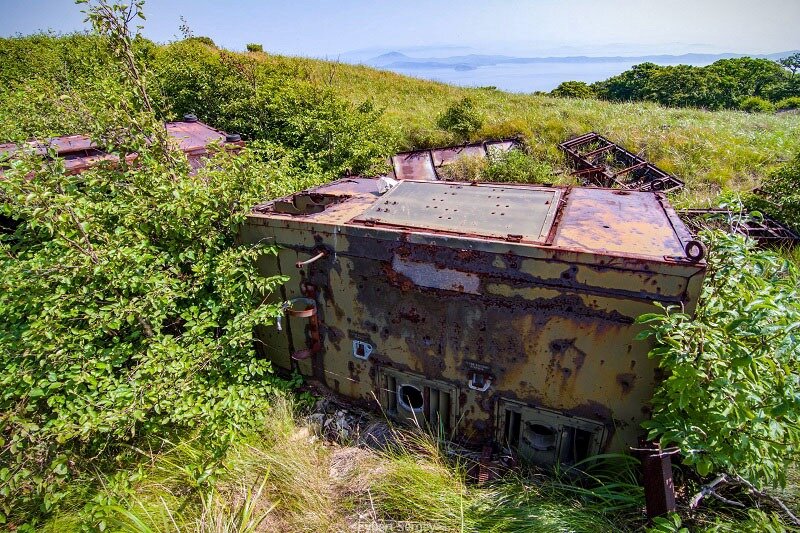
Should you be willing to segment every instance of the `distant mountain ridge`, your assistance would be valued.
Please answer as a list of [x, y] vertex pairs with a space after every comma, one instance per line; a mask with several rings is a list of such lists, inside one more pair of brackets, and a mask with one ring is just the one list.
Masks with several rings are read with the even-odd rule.
[[363, 63], [373, 67], [392, 70], [432, 69], [472, 70], [482, 67], [503, 64], [566, 63], [606, 63], [629, 62], [649, 62], [667, 64], [685, 63], [690, 64], [711, 63], [718, 60], [745, 57], [762, 58], [776, 60], [796, 53], [800, 50], [794, 50], [767, 54], [749, 54], [727, 53], [718, 54], [690, 53], [679, 55], [607, 56], [569, 56], [523, 57], [475, 54], [440, 57], [417, 58], [395, 51], [387, 53], [368, 59]]

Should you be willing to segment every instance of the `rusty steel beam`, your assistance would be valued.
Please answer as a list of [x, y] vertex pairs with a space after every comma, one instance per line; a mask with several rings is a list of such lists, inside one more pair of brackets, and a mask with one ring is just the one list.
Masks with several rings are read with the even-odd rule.
[[586, 158], [592, 157], [604, 152], [610, 150], [614, 148], [614, 144], [609, 144], [602, 147], [584, 154], [580, 154], [581, 157]]

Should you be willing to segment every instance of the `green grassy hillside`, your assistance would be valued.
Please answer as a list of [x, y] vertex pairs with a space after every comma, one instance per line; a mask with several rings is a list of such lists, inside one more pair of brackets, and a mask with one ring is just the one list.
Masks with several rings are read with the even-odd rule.
[[692, 109], [668, 109], [655, 104], [633, 103], [613, 103], [596, 100], [563, 99], [545, 96], [508, 93], [492, 89], [465, 89], [364, 67], [316, 60], [255, 54], [260, 60], [277, 68], [298, 68], [317, 84], [330, 86], [342, 97], [356, 104], [371, 100], [384, 110], [384, 120], [398, 136], [400, 148], [405, 149], [447, 144], [459, 140], [436, 127], [436, 117], [453, 102], [468, 95], [476, 100], [485, 119], [485, 125], [472, 135], [472, 139], [518, 135], [523, 135], [533, 154], [561, 168], [564, 163], [556, 144], [570, 137], [593, 130], [601, 133], [684, 180], [691, 190], [675, 199], [677, 203], [705, 205], [725, 190], [741, 191], [755, 187], [769, 169], [800, 151], [800, 114], [767, 115], [728, 111], [711, 112]]

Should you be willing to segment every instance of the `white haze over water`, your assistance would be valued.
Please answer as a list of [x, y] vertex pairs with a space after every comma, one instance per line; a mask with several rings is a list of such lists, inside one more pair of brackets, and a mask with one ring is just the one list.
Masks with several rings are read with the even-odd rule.
[[[575, 80], [589, 83], [606, 79], [628, 69], [643, 61], [610, 61], [599, 63], [586, 63], [572, 62], [558, 63], [502, 64], [479, 67], [473, 70], [460, 71], [454, 69], [432, 68], [391, 68], [391, 70], [400, 74], [467, 87], [477, 87], [494, 86], [501, 90], [520, 93], [527, 93], [537, 91], [550, 91], [564, 81]], [[667, 64], [688, 63], [685, 61], [673, 63], [660, 63]], [[709, 62], [702, 62], [695, 65], [705, 65]]]

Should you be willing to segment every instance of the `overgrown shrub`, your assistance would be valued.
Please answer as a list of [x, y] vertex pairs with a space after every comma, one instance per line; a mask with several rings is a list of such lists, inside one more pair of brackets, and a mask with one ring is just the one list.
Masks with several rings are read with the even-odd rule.
[[[368, 173], [382, 155], [391, 152], [390, 137], [378, 121], [382, 111], [368, 101], [355, 106], [338, 97], [328, 87], [321, 87], [303, 79], [302, 73], [276, 68], [244, 55], [211, 49], [194, 43], [179, 42], [163, 49], [152, 64], [171, 114], [179, 116], [191, 113], [225, 131], [240, 133], [247, 140], [266, 140], [303, 152], [307, 161], [317, 163], [332, 176], [354, 173]], [[305, 162], [301, 159], [297, 162], [304, 166]]]
[[797, 232], [800, 232], [800, 153], [790, 161], [785, 163], [770, 173], [764, 181], [759, 194], [748, 195], [745, 199], [746, 207], [773, 217]]
[[678, 445], [686, 464], [691, 465], [703, 476], [717, 470], [739, 475], [757, 485], [785, 484], [787, 469], [799, 457], [800, 443], [800, 277], [797, 266], [778, 254], [757, 249], [754, 242], [719, 232], [703, 235], [710, 247], [707, 274], [694, 317], [677, 308], [667, 308], [665, 314], [646, 314], [638, 320], [649, 327], [638, 338], [655, 337], [655, 347], [651, 353], [668, 375], [652, 398], [653, 417], [643, 425], [650, 430], [649, 437], [659, 439], [664, 446]]
[[533, 157], [520, 150], [505, 151], [490, 151], [488, 155], [489, 163], [482, 173], [482, 179], [486, 181], [497, 182], [540, 183], [551, 183], [553, 179], [553, 168], [547, 163]]
[[263, 45], [254, 43], [248, 43], [246, 46], [247, 51], [250, 52], [263, 52]]
[[437, 119], [437, 126], [442, 129], [455, 134], [464, 140], [468, 139], [470, 135], [480, 129], [483, 124], [483, 117], [478, 107], [477, 102], [472, 98], [467, 96], [450, 105]]
[[595, 97], [595, 94], [591, 86], [585, 82], [579, 81], [567, 81], [559, 84], [556, 88], [551, 91], [550, 95], [555, 97], [583, 99]]
[[[235, 157], [223, 150], [194, 176], [182, 153], [171, 151], [163, 125], [154, 117], [141, 64], [130, 63], [132, 39], [127, 25], [137, 15], [139, 5], [110, 6], [101, 2], [88, 11], [105, 44], [120, 63], [109, 62], [110, 75], [101, 86], [110, 107], [81, 112], [87, 130], [104, 133], [97, 140], [120, 158], [118, 166], [100, 166], [78, 175], [67, 175], [61, 160], [29, 156], [9, 163], [0, 182], [0, 214], [15, 221], [13, 231], [0, 234], [0, 418], [0, 522], [11, 521], [12, 527], [56, 508], [66, 493], [66, 483], [111, 465], [120, 466], [135, 454], [136, 445], [157, 445], [156, 438], [195, 428], [212, 449], [224, 449], [232, 435], [256, 421], [268, 395], [288, 384], [272, 375], [270, 363], [257, 357], [253, 348], [253, 327], [272, 323], [280, 305], [263, 303], [283, 279], [260, 277], [255, 262], [276, 250], [269, 245], [233, 246], [237, 229], [250, 207], [270, 194], [271, 182], [283, 180], [282, 167], [247, 149]], [[197, 465], [197, 483], [203, 483], [204, 467]], [[134, 165], [125, 164], [126, 154], [137, 153]]]
[[662, 66], [651, 63], [641, 63], [618, 75], [590, 85], [599, 97], [614, 101], [653, 101], [667, 106], [684, 107], [696, 107], [714, 110], [739, 108], [741, 101], [754, 96], [773, 102], [791, 96], [800, 96], [800, 85], [797, 78], [791, 75], [777, 63], [766, 59], [742, 58], [722, 59], [704, 67], [684, 65]]
[[800, 109], [800, 96], [795, 97], [791, 97], [780, 100], [774, 105], [777, 110], [783, 110]]
[[754, 96], [750, 96], [742, 100], [739, 105], [739, 109], [751, 113], [769, 113], [774, 112], [775, 106], [770, 102], [762, 98]]
[[212, 48], [218, 48], [212, 38], [205, 36], [190, 36], [185, 39], [185, 41], [196, 42]]

